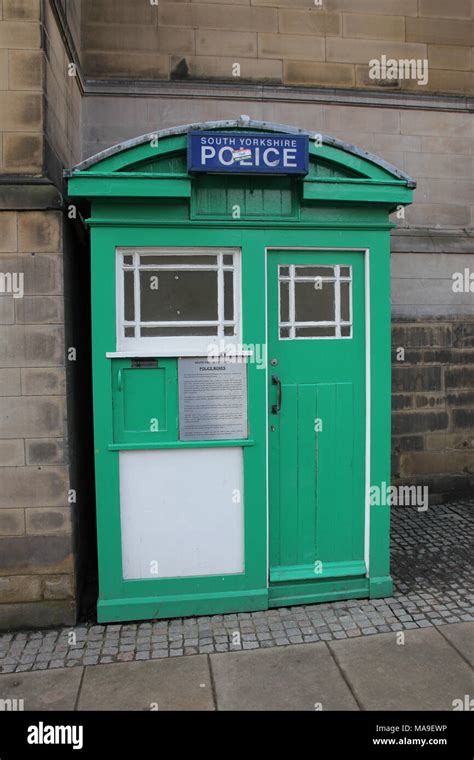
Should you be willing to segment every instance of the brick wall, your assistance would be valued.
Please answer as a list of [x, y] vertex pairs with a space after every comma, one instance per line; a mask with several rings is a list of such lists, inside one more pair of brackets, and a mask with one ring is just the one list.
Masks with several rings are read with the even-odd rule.
[[[185, 79], [262, 81], [288, 85], [346, 87], [468, 94], [474, 92], [473, 54], [474, 24], [472, 0], [324, 0], [318, 5], [312, 0], [180, 0], [174, 2], [162, 0], [156, 6], [145, 0], [131, 3], [127, 0], [85, 0], [83, 7], [83, 44], [85, 73], [92, 77], [122, 77], [136, 79]], [[413, 80], [376, 80], [369, 78], [369, 60], [383, 56], [398, 59], [427, 59], [429, 63], [429, 84], [421, 87]], [[237, 77], [235, 63], [241, 66]]]
[[[472, 492], [474, 479], [474, 317], [458, 319], [426, 319], [395, 321], [392, 332], [393, 361], [392, 432], [392, 448], [393, 452], [392, 475], [395, 483], [428, 485], [432, 502], [455, 494]], [[399, 353], [402, 346], [405, 355]]]

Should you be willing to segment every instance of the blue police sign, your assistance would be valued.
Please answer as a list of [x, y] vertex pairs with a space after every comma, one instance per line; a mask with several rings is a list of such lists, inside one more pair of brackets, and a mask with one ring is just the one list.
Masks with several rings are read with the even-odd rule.
[[245, 133], [233, 132], [196, 131], [188, 133], [188, 172], [283, 174], [308, 174], [308, 137], [301, 135], [280, 135], [273, 133]]

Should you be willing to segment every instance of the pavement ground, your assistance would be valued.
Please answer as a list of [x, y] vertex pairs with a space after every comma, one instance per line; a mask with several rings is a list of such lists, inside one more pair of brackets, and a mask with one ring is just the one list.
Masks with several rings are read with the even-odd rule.
[[448, 711], [455, 709], [469, 709], [467, 700], [474, 692], [473, 672], [474, 658], [474, 622], [464, 622], [450, 625], [309, 644], [143, 661], [125, 662], [0, 675], [0, 700], [24, 700], [24, 709], [45, 711], [158, 710], [200, 711], [277, 710], [415, 710]]

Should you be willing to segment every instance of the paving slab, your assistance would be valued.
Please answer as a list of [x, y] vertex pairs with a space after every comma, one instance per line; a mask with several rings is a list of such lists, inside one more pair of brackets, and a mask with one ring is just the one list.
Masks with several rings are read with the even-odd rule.
[[25, 711], [54, 711], [59, 710], [70, 711], [74, 710], [83, 672], [82, 666], [74, 668], [0, 675], [0, 700], [24, 700], [23, 705]]
[[442, 627], [441, 632], [449, 641], [474, 668], [474, 623], [470, 622], [464, 622], [466, 623], [461, 623], [446, 625]]
[[214, 705], [209, 667], [207, 656], [194, 656], [153, 661], [117, 663], [87, 667], [84, 677], [77, 710], [178, 710], [182, 711], [199, 710], [214, 710]]
[[434, 627], [404, 632], [405, 644], [397, 643], [400, 633], [382, 634], [375, 636], [328, 643], [356, 696], [365, 710], [453, 710], [453, 701], [473, 692], [472, 669]]
[[321, 642], [319, 643], [222, 654], [214, 654], [210, 656], [216, 694], [218, 710], [250, 710], [254, 711], [275, 710], [358, 710], [358, 706], [339, 671], [327, 646]]

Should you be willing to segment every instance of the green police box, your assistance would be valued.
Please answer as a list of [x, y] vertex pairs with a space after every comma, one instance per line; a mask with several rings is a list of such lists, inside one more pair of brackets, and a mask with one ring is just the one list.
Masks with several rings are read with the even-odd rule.
[[[413, 180], [379, 158], [327, 136], [242, 117], [236, 120], [182, 126], [146, 135], [92, 156], [69, 172], [69, 195], [90, 201], [94, 426], [99, 570], [98, 619], [102, 622], [256, 610], [341, 599], [388, 596], [392, 588], [389, 566], [389, 506], [369, 504], [369, 489], [390, 479], [390, 215], [412, 201]], [[224, 138], [225, 151], [199, 153], [199, 135]], [[278, 152], [281, 145], [288, 147], [285, 167]]]

